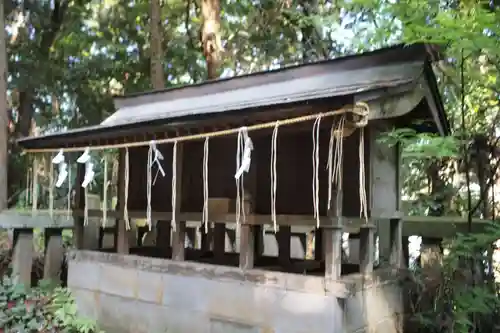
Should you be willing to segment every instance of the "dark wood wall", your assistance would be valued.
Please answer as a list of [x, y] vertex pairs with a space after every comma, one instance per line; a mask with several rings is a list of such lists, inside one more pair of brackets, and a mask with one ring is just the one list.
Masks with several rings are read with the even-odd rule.
[[[304, 127], [299, 131], [283, 129], [278, 133], [277, 152], [277, 185], [276, 208], [277, 214], [313, 214], [313, 196], [312, 191], [313, 171], [312, 156], [313, 150], [312, 121], [309, 128]], [[236, 188], [234, 176], [236, 167], [236, 136], [209, 139], [209, 197], [217, 197], [236, 198]], [[184, 153], [182, 182], [183, 190], [181, 210], [185, 212], [201, 212], [203, 203], [203, 182], [202, 177], [203, 141], [184, 142]], [[253, 196], [255, 201], [255, 214], [270, 214], [270, 169], [271, 131], [250, 132], [254, 145], [251, 167], [255, 173], [257, 182]], [[359, 216], [359, 131], [344, 140], [344, 162], [343, 183], [344, 193], [343, 216]], [[148, 147], [130, 149], [130, 165], [129, 210], [145, 210], [147, 201], [146, 190], [146, 172]], [[159, 175], [152, 189], [152, 209], [156, 211], [171, 211], [172, 144], [159, 145], [164, 157], [162, 164], [166, 174], [165, 178]], [[320, 215], [326, 215], [327, 197], [327, 160], [329, 140], [330, 121], [326, 121], [320, 132], [320, 166], [319, 171], [320, 187]], [[368, 133], [365, 133], [365, 156], [366, 178], [368, 184]], [[156, 166], [152, 173], [153, 179], [156, 172]]]

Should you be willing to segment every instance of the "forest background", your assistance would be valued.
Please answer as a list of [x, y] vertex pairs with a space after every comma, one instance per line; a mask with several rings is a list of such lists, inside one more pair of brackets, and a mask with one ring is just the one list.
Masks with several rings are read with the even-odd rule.
[[[404, 129], [388, 133], [384, 139], [403, 143], [404, 191], [407, 214], [416, 215], [480, 217], [496, 221], [498, 213], [500, 150], [500, 1], [446, 0], [205, 0], [5, 0], [0, 6], [0, 16], [6, 29], [0, 33], [0, 71], [5, 79], [0, 82], [0, 111], [0, 208], [24, 206], [29, 164], [14, 142], [16, 138], [97, 124], [114, 111], [112, 96], [199, 82], [206, 80], [275, 69], [285, 66], [333, 58], [401, 43], [428, 42], [437, 44], [444, 57], [434, 67], [453, 132], [447, 139]], [[497, 315], [500, 303], [494, 277], [492, 244], [500, 237], [500, 228], [494, 221], [489, 232], [478, 235], [460, 235], [447, 242], [450, 253], [435, 279], [440, 282], [434, 287], [425, 286], [433, 301], [422, 296], [414, 312], [427, 331], [437, 330], [492, 331], [498, 330]], [[448, 278], [457, 267], [472, 274], [465, 275], [467, 289], [456, 276]]]

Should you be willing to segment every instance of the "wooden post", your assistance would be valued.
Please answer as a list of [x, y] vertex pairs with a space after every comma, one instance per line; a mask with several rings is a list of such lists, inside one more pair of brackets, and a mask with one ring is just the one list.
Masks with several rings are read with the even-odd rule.
[[[81, 186], [84, 177], [85, 171], [85, 167], [82, 163], [77, 163], [77, 170], [76, 181], [74, 185], [74, 195], [75, 200], [74, 203], [73, 208], [79, 211], [83, 211], [85, 204], [84, 190]], [[73, 233], [75, 245], [76, 249], [83, 249], [85, 245], [84, 240], [84, 218], [80, 216], [74, 216], [74, 226]]]
[[205, 230], [205, 226], [203, 224], [200, 228], [201, 234], [201, 249], [203, 253], [206, 253], [211, 251], [212, 250], [213, 232], [212, 223], [208, 221], [208, 226], [207, 230]]
[[265, 230], [263, 226], [264, 225], [255, 225], [254, 227], [255, 241], [254, 239], [255, 249], [255, 261], [258, 261], [264, 254], [265, 249], [264, 238], [264, 234]]
[[[126, 161], [126, 150], [121, 148], [119, 152], [119, 156], [118, 187], [118, 203], [117, 207], [119, 212], [123, 216], [125, 208], [125, 182], [127, 181], [125, 178], [125, 167], [131, 167], [126, 165], [127, 162], [130, 163], [130, 161]], [[130, 250], [129, 240], [128, 235], [128, 231], [126, 228], [126, 221], [122, 218], [117, 219], [116, 232], [117, 232], [116, 239], [116, 243], [117, 253], [128, 254]]]
[[[185, 260], [185, 250], [186, 228], [186, 221], [176, 221], [176, 229], [172, 235], [172, 259], [174, 260], [181, 261]], [[177, 179], [176, 184], [176, 215], [179, 216], [181, 209], [182, 201], [183, 177], [182, 173], [184, 158], [183, 159], [184, 146], [182, 142], [178, 142], [177, 145], [176, 160], [177, 162], [175, 166], [176, 170], [175, 169]]]
[[31, 277], [34, 253], [33, 238], [33, 229], [14, 229], [14, 237], [13, 247], [14, 249], [12, 259], [12, 265], [13, 275], [17, 282], [22, 284], [27, 287], [31, 287]]
[[197, 232], [196, 228], [191, 226], [192, 227], [186, 227], [186, 232], [187, 242], [188, 247], [195, 249], [196, 249], [196, 240]]
[[181, 261], [185, 261], [185, 251], [186, 229], [186, 221], [177, 221], [176, 229], [173, 233], [172, 242], [172, 260]]
[[323, 236], [325, 240], [325, 278], [328, 280], [337, 280], [341, 277], [342, 259], [342, 236], [343, 230], [341, 226], [336, 225], [336, 226], [325, 227], [323, 230]]
[[64, 258], [64, 252], [62, 234], [62, 228], [46, 228], [44, 233], [45, 241], [45, 252], [44, 273], [43, 278], [57, 283], [61, 283], [61, 271], [62, 265]]
[[[333, 217], [336, 221], [332, 221], [332, 225], [325, 228], [323, 228], [323, 234], [325, 253], [325, 278], [328, 280], [336, 280], [340, 278], [342, 265], [342, 244], [343, 224], [342, 220], [343, 212], [343, 200], [342, 181], [340, 184], [335, 190], [332, 186], [331, 201], [332, 206], [328, 207], [328, 216]], [[340, 166], [340, 179], [342, 180], [344, 172], [343, 165], [343, 160], [341, 160]], [[345, 145], [342, 140], [342, 145]]]
[[401, 219], [391, 219], [390, 222], [390, 262], [392, 267], [399, 268], [403, 268], [403, 259], [402, 236], [402, 231], [403, 223]]
[[403, 258], [405, 266], [405, 267], [409, 267], [410, 266], [409, 253], [409, 237], [405, 236], [406, 237], [402, 237], [402, 244]]
[[291, 261], [291, 226], [279, 225], [279, 230], [276, 235], [278, 246], [278, 259], [281, 266], [285, 268], [289, 266]]
[[225, 252], [226, 236], [226, 224], [224, 223], [214, 223], [213, 234], [213, 247], [214, 257], [218, 260], [222, 260], [224, 256]]
[[171, 249], [170, 251], [171, 245], [171, 221], [161, 220], [156, 223], [156, 248], [159, 250], [162, 257], [167, 258], [171, 256]]
[[239, 267], [244, 270], [251, 269], [254, 267], [255, 243], [255, 236], [254, 234], [255, 230], [253, 226], [248, 224], [242, 224], [240, 228], [240, 248], [239, 263]]
[[364, 275], [373, 273], [374, 261], [374, 256], [375, 244], [374, 239], [375, 231], [375, 227], [371, 226], [362, 226], [360, 230], [359, 256], [360, 258], [360, 273]]
[[319, 228], [315, 228], [314, 231], [314, 259], [317, 261], [322, 261], [324, 258], [324, 252], [323, 229]]
[[390, 228], [390, 220], [398, 216], [400, 208], [401, 192], [400, 188], [401, 184], [400, 179], [400, 152], [398, 147], [384, 142], [380, 142], [379, 137], [392, 128], [391, 122], [387, 120], [370, 122], [368, 130], [369, 146], [369, 177], [366, 178], [370, 181], [368, 192], [369, 196], [370, 219], [374, 222], [377, 227], [377, 233], [379, 237], [379, 260], [381, 264], [385, 265], [390, 262], [391, 251]]

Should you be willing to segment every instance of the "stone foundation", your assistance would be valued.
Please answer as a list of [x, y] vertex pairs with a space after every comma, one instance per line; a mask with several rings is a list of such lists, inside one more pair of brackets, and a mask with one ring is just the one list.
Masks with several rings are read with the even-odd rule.
[[238, 268], [133, 256], [85, 251], [73, 251], [68, 256], [68, 283], [77, 301], [81, 314], [97, 320], [106, 333], [164, 333], [291, 333], [366, 332], [395, 333], [399, 331], [398, 315], [402, 312], [401, 290], [393, 281], [384, 282], [379, 279], [363, 282], [362, 287], [358, 278], [351, 277], [340, 283], [326, 283], [322, 277], [300, 275], [254, 270], [243, 272]]

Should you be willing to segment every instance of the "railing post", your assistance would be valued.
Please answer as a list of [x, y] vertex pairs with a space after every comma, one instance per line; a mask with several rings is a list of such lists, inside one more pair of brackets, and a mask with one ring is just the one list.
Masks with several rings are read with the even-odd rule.
[[402, 238], [402, 234], [403, 224], [402, 219], [397, 218], [390, 220], [390, 263], [392, 267], [398, 268], [403, 268], [403, 257]]
[[17, 282], [23, 284], [27, 287], [31, 287], [31, 279], [33, 260], [34, 253], [33, 236], [33, 229], [29, 228], [24, 229], [14, 229], [13, 252], [12, 263], [13, 275]]
[[361, 227], [360, 232], [359, 254], [360, 260], [360, 273], [364, 275], [373, 273], [374, 264], [374, 260], [375, 240], [374, 242], [375, 227], [370, 225], [366, 225]]
[[341, 277], [342, 257], [342, 236], [343, 230], [341, 226], [337, 225], [335, 226], [329, 226], [323, 228], [323, 235], [325, 243], [325, 278], [328, 280], [337, 280]]

